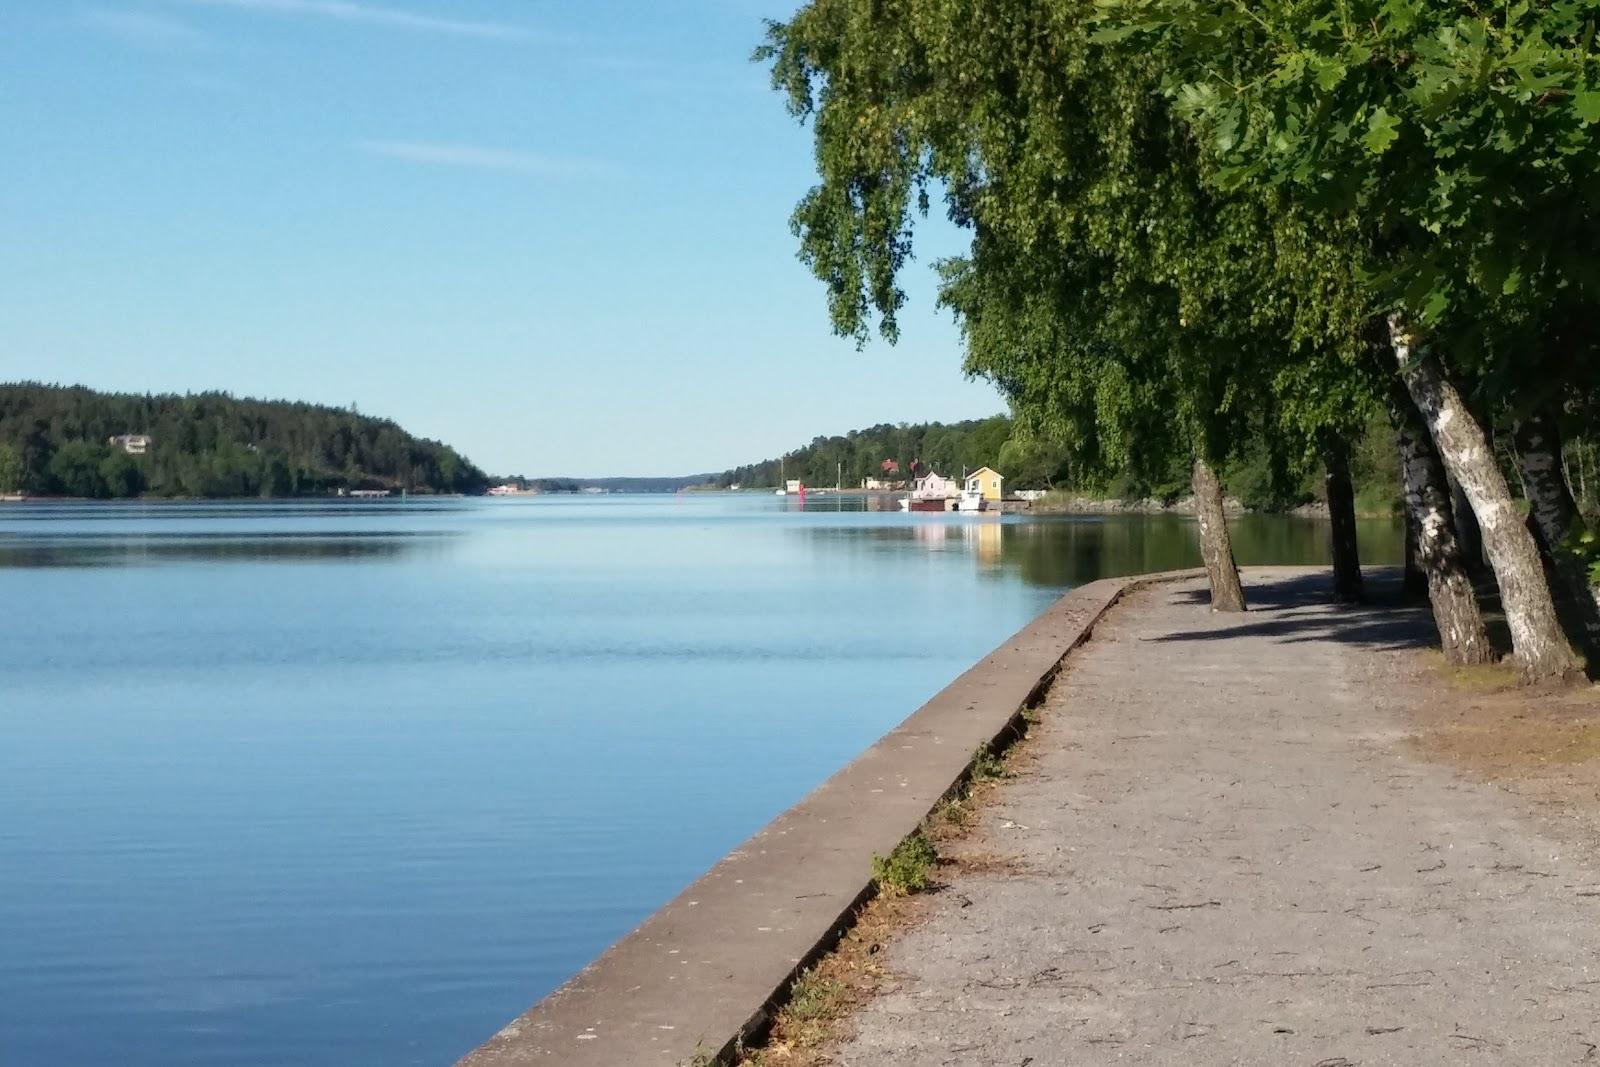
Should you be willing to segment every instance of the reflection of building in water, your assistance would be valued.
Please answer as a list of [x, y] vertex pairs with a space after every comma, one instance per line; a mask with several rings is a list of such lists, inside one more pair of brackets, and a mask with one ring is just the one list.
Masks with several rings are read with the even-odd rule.
[[911, 535], [919, 546], [929, 551], [954, 550], [972, 554], [984, 568], [999, 567], [1003, 561], [1004, 526], [998, 521], [980, 521], [956, 524], [943, 522], [933, 522], [911, 526]]
[[1002, 548], [1004, 525], [997, 521], [981, 521], [968, 528], [972, 532], [968, 535], [973, 539], [975, 555], [980, 564], [986, 567], [997, 567], [1001, 564], [1003, 555]]

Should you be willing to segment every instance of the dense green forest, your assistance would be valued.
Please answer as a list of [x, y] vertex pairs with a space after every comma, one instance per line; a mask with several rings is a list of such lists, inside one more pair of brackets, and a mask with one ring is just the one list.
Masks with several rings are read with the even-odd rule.
[[[1008, 415], [954, 423], [882, 424], [843, 435], [816, 437], [810, 444], [773, 459], [728, 470], [716, 479], [719, 486], [776, 487], [785, 478], [799, 478], [805, 485], [859, 487], [866, 478], [898, 481], [913, 469], [955, 476], [986, 465], [1005, 474], [1007, 490], [1058, 489], [1106, 498], [1174, 500], [1191, 492], [1187, 458], [1174, 455], [1166, 465], [1143, 471], [1108, 471], [1077, 466], [1073, 449], [1031, 437]], [[1221, 477], [1229, 493], [1254, 510], [1286, 510], [1319, 498], [1323, 472], [1311, 456], [1301, 461], [1275, 453], [1249, 438], [1242, 449], [1222, 463]], [[1400, 507], [1399, 458], [1385, 419], [1375, 417], [1356, 435], [1351, 460], [1360, 494], [1359, 507], [1365, 513], [1391, 513]]]
[[[427, 493], [480, 492], [488, 482], [484, 473], [448, 446], [411, 436], [392, 421], [314, 404], [234, 398], [228, 394], [144, 395], [102, 393], [83, 387], [24, 382], [0, 384], [0, 490], [92, 498], [162, 497], [279, 497], [367, 488]], [[110, 439], [124, 435], [149, 436], [144, 454], [130, 454]]]

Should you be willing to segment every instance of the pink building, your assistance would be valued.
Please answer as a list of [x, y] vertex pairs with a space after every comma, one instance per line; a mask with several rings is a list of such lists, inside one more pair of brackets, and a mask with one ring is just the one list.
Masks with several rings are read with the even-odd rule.
[[961, 485], [953, 480], [942, 477], [935, 472], [931, 472], [916, 480], [913, 496], [918, 499], [949, 499], [959, 497], [961, 492]]

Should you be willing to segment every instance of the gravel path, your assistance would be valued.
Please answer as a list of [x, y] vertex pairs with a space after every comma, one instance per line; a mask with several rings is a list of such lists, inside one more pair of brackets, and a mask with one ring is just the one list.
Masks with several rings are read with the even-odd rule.
[[837, 1061], [846, 1067], [1140, 1063], [1323, 1065], [1600, 1062], [1600, 869], [1592, 855], [1570, 855], [1505, 793], [1409, 755], [1402, 708], [1420, 695], [1411, 649], [1426, 637], [1426, 616], [1333, 608], [1320, 601], [1325, 577], [1248, 578], [1249, 616], [1211, 616], [1200, 584], [1156, 587], [1115, 608], [1054, 687], [1019, 774], [1002, 785], [966, 846], [1012, 862], [1011, 872], [959, 874], [934, 898], [932, 917], [886, 949], [896, 986], [860, 1011]]

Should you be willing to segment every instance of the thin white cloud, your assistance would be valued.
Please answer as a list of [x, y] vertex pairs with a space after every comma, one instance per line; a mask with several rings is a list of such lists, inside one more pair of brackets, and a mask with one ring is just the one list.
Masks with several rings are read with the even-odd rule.
[[186, 0], [192, 4], [214, 7], [224, 7], [260, 13], [309, 17], [413, 31], [488, 39], [511, 40], [533, 39], [536, 35], [530, 28], [504, 23], [450, 18], [423, 14], [404, 9], [350, 0]]
[[79, 25], [136, 46], [162, 49], [189, 48], [203, 45], [208, 41], [202, 32], [182, 20], [161, 14], [125, 9], [92, 8], [79, 12], [76, 19]]
[[466, 168], [553, 178], [604, 178], [616, 176], [616, 168], [602, 161], [464, 144], [389, 140], [362, 140], [354, 145], [361, 151], [403, 161], [425, 165]]

